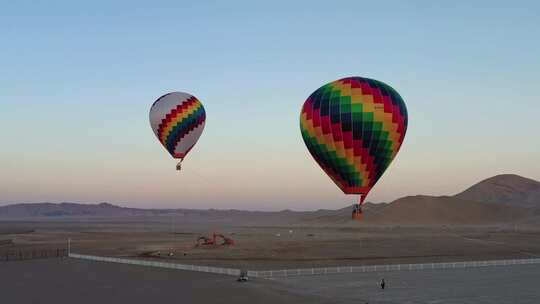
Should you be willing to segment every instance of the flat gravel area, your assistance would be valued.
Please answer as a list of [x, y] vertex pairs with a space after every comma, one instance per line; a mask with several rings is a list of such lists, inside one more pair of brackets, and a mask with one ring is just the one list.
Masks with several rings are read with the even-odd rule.
[[66, 258], [8, 262], [0, 262], [0, 303], [15, 303], [19, 304], [34, 303], [68, 304], [125, 303], [133, 304], [166, 303], [255, 303], [259, 304], [270, 303], [316, 303], [317, 299], [308, 295], [290, 295], [286, 291], [271, 287], [276, 283], [267, 280], [255, 282], [239, 283], [235, 281], [236, 277], [212, 274], [119, 264], [87, 261]]
[[[476, 268], [429, 270], [342, 274], [282, 278], [273, 280], [278, 284], [271, 287], [280, 289], [284, 292], [307, 296], [314, 296], [318, 298], [317, 303], [424, 303], [453, 304], [474, 303], [478, 304], [487, 303], [540, 303], [540, 265], [508, 266]], [[379, 285], [381, 278], [385, 279], [387, 287], [383, 292]]]

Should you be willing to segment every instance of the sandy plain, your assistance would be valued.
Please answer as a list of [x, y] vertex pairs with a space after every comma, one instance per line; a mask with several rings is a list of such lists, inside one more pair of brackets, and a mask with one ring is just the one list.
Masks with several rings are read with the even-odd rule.
[[[0, 222], [0, 238], [10, 240], [10, 244], [0, 245], [0, 255], [9, 251], [67, 247], [67, 238], [71, 239], [71, 250], [78, 253], [108, 256], [166, 260], [180, 263], [240, 268], [256, 270], [333, 266], [465, 261], [536, 257], [540, 257], [540, 230], [532, 226], [507, 225], [463, 226], [403, 226], [348, 224], [344, 225], [290, 225], [279, 223], [272, 225], [237, 225], [222, 222], [183, 222], [181, 218], [157, 217], [129, 218], [67, 218], [57, 219], [5, 221]], [[202, 235], [211, 235], [216, 230], [236, 240], [236, 246], [195, 246], [196, 239]]]

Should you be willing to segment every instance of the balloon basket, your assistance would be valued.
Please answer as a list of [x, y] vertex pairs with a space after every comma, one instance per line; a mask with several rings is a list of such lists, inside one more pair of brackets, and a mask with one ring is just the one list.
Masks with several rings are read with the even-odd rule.
[[363, 216], [363, 214], [362, 210], [360, 206], [357, 206], [353, 209], [352, 214], [352, 220], [354, 220], [358, 221], [362, 220]]

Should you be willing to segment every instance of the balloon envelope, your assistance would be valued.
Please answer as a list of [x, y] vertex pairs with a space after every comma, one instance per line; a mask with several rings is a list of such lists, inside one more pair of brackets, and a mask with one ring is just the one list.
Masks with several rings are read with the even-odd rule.
[[326, 84], [310, 95], [303, 105], [300, 120], [301, 133], [308, 150], [319, 165], [345, 194], [361, 194], [362, 201], [384, 172], [396, 155], [400, 148], [406, 132], [408, 122], [407, 111], [404, 101], [396, 91], [385, 83], [373, 79], [358, 77], [348, 77]]
[[201, 135], [204, 128], [206, 116], [204, 108], [201, 102], [195, 97], [187, 93], [179, 92], [172, 92], [162, 96], [155, 101], [150, 110], [150, 122], [152, 129], [160, 142], [174, 158], [183, 159], [193, 147]]

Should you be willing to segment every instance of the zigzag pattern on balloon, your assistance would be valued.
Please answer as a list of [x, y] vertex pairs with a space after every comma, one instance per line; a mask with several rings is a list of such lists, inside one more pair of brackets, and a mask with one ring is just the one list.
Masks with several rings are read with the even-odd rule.
[[[160, 141], [173, 156], [178, 157], [183, 157], [183, 155], [176, 155], [175, 150], [177, 143], [194, 129], [204, 123], [206, 116], [204, 109], [202, 106], [201, 102], [192, 96], [170, 111], [161, 122], [157, 131], [157, 135]], [[191, 146], [186, 152], [191, 149]]]
[[332, 82], [316, 90], [305, 102], [302, 109], [300, 120], [301, 133], [310, 153], [321, 167], [345, 194], [367, 194], [384, 172], [399, 150], [405, 136], [407, 125], [407, 112], [404, 102], [397, 92], [387, 85], [379, 81], [360, 77], [349, 77]]

